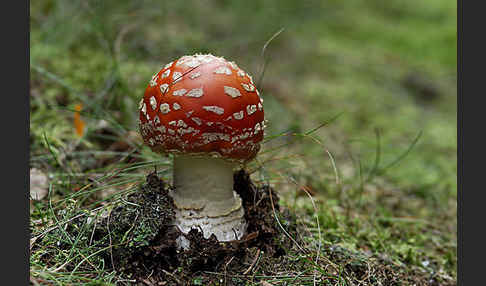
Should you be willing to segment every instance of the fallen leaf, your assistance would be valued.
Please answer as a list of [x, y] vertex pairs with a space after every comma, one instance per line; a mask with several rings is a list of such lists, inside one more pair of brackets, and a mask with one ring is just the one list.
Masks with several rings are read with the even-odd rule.
[[80, 137], [82, 137], [84, 133], [85, 122], [81, 119], [80, 112], [82, 109], [82, 104], [77, 104], [75, 107], [74, 120], [74, 124], [76, 132], [76, 134]]

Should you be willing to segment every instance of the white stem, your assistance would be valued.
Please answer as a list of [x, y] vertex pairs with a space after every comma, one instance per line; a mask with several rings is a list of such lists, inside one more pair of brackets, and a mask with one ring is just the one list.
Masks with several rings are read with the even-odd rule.
[[174, 190], [170, 195], [173, 197], [176, 208], [176, 224], [183, 233], [188, 233], [193, 227], [202, 230], [205, 238], [209, 238], [212, 233], [217, 237], [218, 241], [227, 241], [240, 239], [246, 231], [246, 224], [241, 199], [233, 189], [233, 169], [237, 164], [219, 158], [207, 157], [183, 156], [176, 156], [174, 160], [174, 168], [173, 172]]

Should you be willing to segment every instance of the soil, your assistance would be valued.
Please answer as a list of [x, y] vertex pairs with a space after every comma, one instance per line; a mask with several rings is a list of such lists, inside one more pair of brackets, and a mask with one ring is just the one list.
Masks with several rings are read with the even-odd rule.
[[[209, 285], [220, 284], [222, 277], [215, 275], [203, 275], [207, 272], [220, 273], [225, 275], [249, 273], [260, 255], [268, 257], [277, 258], [286, 254], [285, 249], [289, 247], [288, 240], [279, 239], [280, 232], [275, 222], [274, 214], [284, 216], [280, 211], [278, 203], [278, 196], [270, 186], [255, 187], [249, 176], [245, 171], [241, 170], [234, 174], [234, 189], [242, 198], [246, 219], [248, 224], [247, 233], [240, 241], [218, 242], [214, 235], [206, 240], [198, 229], [193, 229], [185, 236], [191, 243], [192, 248], [184, 251], [177, 249], [176, 238], [181, 234], [175, 226], [171, 225], [174, 215], [172, 199], [168, 196], [169, 186], [154, 173], [148, 174], [146, 183], [140, 187], [140, 191], [130, 195], [127, 199], [128, 203], [114, 209], [108, 219], [114, 242], [121, 242], [121, 246], [114, 248], [113, 252], [106, 255], [105, 260], [117, 270], [123, 272], [132, 279], [136, 279], [141, 285], [198, 285]], [[229, 283], [225, 281], [224, 285], [242, 285], [243, 280], [234, 279]]]

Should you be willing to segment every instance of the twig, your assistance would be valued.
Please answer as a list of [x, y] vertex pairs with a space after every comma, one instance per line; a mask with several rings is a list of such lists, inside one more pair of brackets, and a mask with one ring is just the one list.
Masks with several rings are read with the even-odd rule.
[[178, 284], [179, 285], [183, 285], [183, 283], [173, 274], [169, 272], [164, 269], [161, 270], [167, 275], [173, 278]]
[[151, 272], [147, 278], [147, 279], [151, 279], [150, 278], [153, 274], [154, 273], [154, 269], [153, 268]]
[[249, 268], [243, 272], [243, 275], [247, 275], [255, 265], [260, 255], [261, 250], [259, 249], [258, 248], [257, 253], [252, 262]]
[[227, 268], [232, 261], [233, 261], [235, 257], [233, 256], [232, 256], [229, 261], [225, 264], [224, 268], [224, 272], [225, 286], [227, 282], [226, 283], [227, 277]]
[[141, 280], [144, 284], [149, 286], [153, 286], [155, 284], [151, 283], [148, 279], [141, 279]]
[[231, 262], [232, 262], [235, 257], [233, 256], [232, 256], [229, 261], [225, 264], [225, 270]]
[[136, 281], [136, 279], [119, 279], [115, 282], [126, 282], [135, 283]]

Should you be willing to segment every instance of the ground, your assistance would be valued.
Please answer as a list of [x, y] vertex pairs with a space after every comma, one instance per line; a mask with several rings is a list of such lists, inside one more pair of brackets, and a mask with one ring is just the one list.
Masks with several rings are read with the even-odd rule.
[[263, 97], [268, 129], [257, 159], [244, 167], [256, 188], [272, 187], [278, 197], [279, 210], [269, 216], [276, 227], [275, 239], [288, 247], [279, 257], [273, 257], [260, 245], [246, 248], [248, 260], [241, 262], [239, 270], [232, 260], [226, 272], [218, 268], [182, 275], [186, 268], [170, 272], [172, 279], [185, 279], [196, 285], [207, 285], [206, 279], [220, 284], [269, 285], [409, 285], [455, 285], [457, 260], [456, 101], [456, 3], [440, 1], [283, 1], [168, 1], [87, 1], [79, 2], [49, 0], [31, 2], [30, 167], [38, 185], [31, 192], [31, 283], [35, 285], [128, 285], [140, 277], [132, 277], [115, 267], [110, 254], [115, 240], [138, 249], [153, 246], [161, 221], [125, 230], [122, 238], [96, 232], [98, 222], [111, 218], [122, 204], [124, 211], [138, 210], [131, 200], [147, 185], [146, 177], [154, 171], [168, 187], [171, 183], [171, 158], [152, 153], [141, 141], [137, 131], [138, 103], [151, 76], [163, 65], [185, 54], [208, 52], [236, 61], [238, 65], [253, 75]]

